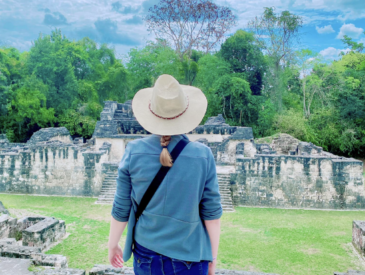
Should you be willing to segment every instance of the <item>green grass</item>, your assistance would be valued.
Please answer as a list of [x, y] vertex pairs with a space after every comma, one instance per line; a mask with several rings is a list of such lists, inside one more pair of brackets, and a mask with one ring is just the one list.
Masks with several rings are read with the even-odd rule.
[[[349, 269], [358, 270], [365, 270], [363, 263], [358, 259], [351, 246], [353, 220], [365, 220], [365, 211], [327, 211], [263, 208], [237, 207], [235, 213], [225, 213], [222, 217], [222, 223], [218, 261], [218, 268], [258, 271], [282, 274], [331, 274], [335, 271], [344, 272]], [[0, 194], [0, 200], [6, 204], [12, 215], [25, 215], [31, 213], [51, 216], [65, 220], [67, 231], [70, 235], [64, 241], [47, 252], [47, 254], [61, 254], [67, 256], [69, 263], [69, 267], [90, 270], [94, 264], [107, 264], [107, 246], [111, 206], [94, 205], [96, 199], [86, 198], [76, 198], [8, 195]], [[124, 232], [121, 242], [123, 248], [126, 232]], [[132, 266], [133, 262], [131, 258], [125, 265]]]

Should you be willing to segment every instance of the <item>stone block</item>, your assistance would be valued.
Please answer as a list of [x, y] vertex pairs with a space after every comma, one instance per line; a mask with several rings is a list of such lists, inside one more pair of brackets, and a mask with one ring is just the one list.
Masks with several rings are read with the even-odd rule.
[[16, 232], [17, 224], [17, 219], [13, 218], [8, 215], [1, 215], [0, 218], [0, 239], [5, 238], [11, 238], [15, 237], [17, 230]]
[[352, 243], [354, 247], [355, 247], [362, 256], [365, 256], [365, 221], [353, 221], [352, 228]]
[[86, 274], [84, 270], [79, 269], [63, 268], [55, 268], [53, 269], [46, 269], [41, 271], [35, 272], [35, 274], [33, 275], [84, 275]]
[[94, 265], [94, 267], [89, 271], [89, 275], [108, 275], [127, 274], [134, 274], [134, 272], [133, 267], [129, 267], [115, 268], [113, 266], [109, 265]]
[[37, 253], [39, 254], [34, 254], [32, 258], [34, 265], [39, 266], [44, 266], [60, 268], [65, 268], [69, 265], [67, 263], [67, 259], [65, 256], [61, 255], [54, 254], [48, 255], [41, 253]]
[[17, 245], [17, 242], [15, 238], [3, 238], [5, 239], [0, 239], [0, 248], [4, 247], [5, 246], [13, 245]]
[[31, 259], [41, 252], [41, 249], [36, 247], [29, 247], [13, 245], [6, 245], [1, 248], [0, 249], [0, 257], [16, 258]]
[[23, 229], [22, 240], [23, 246], [39, 247], [43, 250], [47, 249], [52, 243], [57, 241], [60, 239], [66, 234], [66, 230], [64, 221], [60, 221], [56, 219], [51, 217], [47, 217], [41, 221], [31, 226], [24, 230]]
[[20, 232], [45, 219], [47, 217], [43, 216], [27, 216], [22, 218], [17, 221], [17, 231], [21, 231]]
[[2, 202], [0, 200], [0, 214], [5, 214], [10, 215], [9, 211], [5, 208]]

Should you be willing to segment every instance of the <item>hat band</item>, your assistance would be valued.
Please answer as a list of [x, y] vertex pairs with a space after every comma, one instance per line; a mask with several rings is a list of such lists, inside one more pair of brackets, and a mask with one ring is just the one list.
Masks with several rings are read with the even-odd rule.
[[187, 106], [184, 111], [177, 115], [173, 117], [163, 117], [159, 115], [154, 112], [153, 111], [151, 108], [151, 101], [149, 104], [149, 109], [153, 115], [154, 114], [157, 117], [163, 119], [165, 119], [170, 120], [175, 119], [179, 117], [185, 113], [189, 106], [189, 99], [190, 98], [186, 97], [188, 102], [187, 101]]

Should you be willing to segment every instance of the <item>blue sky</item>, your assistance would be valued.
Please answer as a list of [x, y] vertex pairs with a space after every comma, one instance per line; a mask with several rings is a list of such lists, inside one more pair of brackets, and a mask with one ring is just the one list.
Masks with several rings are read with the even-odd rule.
[[[152, 5], [157, 4], [159, 0], [36, 0], [0, 0], [0, 45], [14, 46], [22, 51], [31, 49], [32, 43], [41, 33], [48, 34], [55, 28], [60, 28], [67, 37], [77, 40], [87, 36], [101, 43], [107, 43], [115, 48], [118, 57], [123, 57], [131, 47], [143, 47], [147, 40], [151, 40], [155, 37], [149, 33], [142, 19]], [[287, 10], [303, 17], [304, 23], [302, 30], [301, 48], [308, 48], [321, 54], [326, 58], [333, 59], [337, 58], [339, 52], [346, 49], [340, 39], [345, 33], [358, 42], [365, 42], [365, 0], [249, 0], [245, 1], [239, 0], [213, 0], [216, 4], [230, 7], [238, 19], [238, 24], [227, 35], [232, 35], [236, 29], [245, 28], [248, 21], [262, 14], [264, 7], [276, 7], [277, 12]]]

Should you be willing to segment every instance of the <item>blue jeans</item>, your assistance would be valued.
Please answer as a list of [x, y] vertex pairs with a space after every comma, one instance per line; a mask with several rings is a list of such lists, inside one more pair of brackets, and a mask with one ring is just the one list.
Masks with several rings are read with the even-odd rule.
[[133, 251], [134, 257], [134, 261], [133, 263], [135, 275], [183, 275], [187, 274], [192, 275], [208, 275], [209, 261], [204, 260], [199, 262], [190, 262], [167, 257], [150, 250], [135, 242]]

